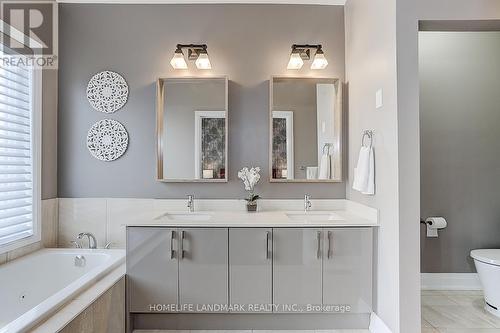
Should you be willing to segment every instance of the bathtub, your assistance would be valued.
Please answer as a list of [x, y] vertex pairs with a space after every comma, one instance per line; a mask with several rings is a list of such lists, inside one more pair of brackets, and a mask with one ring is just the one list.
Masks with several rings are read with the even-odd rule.
[[99, 249], [95, 250], [79, 249], [43, 249], [36, 252], [0, 266], [0, 333], [25, 332], [54, 313], [63, 305], [125, 261], [125, 250]]

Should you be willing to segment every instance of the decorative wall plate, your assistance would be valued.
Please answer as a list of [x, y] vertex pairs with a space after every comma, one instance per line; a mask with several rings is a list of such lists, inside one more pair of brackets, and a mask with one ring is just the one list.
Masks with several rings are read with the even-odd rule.
[[93, 76], [88, 83], [87, 90], [87, 98], [92, 107], [96, 110], [105, 113], [112, 113], [123, 107], [127, 101], [129, 91], [128, 86], [124, 78], [118, 73], [110, 71], [102, 71]]
[[93, 157], [103, 161], [112, 161], [117, 159], [124, 154], [128, 146], [128, 134], [124, 126], [117, 121], [110, 119], [104, 119], [95, 123], [90, 129], [87, 136], [87, 147]]

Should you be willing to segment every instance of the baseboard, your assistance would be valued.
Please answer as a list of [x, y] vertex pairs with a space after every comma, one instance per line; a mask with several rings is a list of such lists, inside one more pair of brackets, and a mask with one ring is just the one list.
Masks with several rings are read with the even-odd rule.
[[372, 333], [392, 333], [392, 332], [382, 320], [373, 312], [372, 312], [370, 317], [370, 321], [369, 330]]
[[421, 289], [424, 290], [483, 290], [477, 273], [421, 273]]

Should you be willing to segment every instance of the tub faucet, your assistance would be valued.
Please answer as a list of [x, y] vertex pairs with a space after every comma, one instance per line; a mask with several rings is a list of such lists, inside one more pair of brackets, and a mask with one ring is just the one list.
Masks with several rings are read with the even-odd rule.
[[95, 237], [92, 233], [86, 232], [81, 232], [77, 237], [78, 240], [80, 240], [84, 237], [86, 236], [88, 238], [89, 248], [90, 249], [97, 249], [97, 242]]
[[311, 201], [310, 200], [310, 195], [306, 194], [304, 196], [304, 211], [305, 213], [308, 212], [312, 205]]
[[187, 206], [190, 213], [194, 212], [194, 195], [187, 195]]

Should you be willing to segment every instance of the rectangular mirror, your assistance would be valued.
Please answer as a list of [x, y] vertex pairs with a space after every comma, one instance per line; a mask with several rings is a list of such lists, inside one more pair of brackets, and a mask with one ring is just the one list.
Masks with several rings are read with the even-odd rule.
[[226, 77], [212, 77], [208, 78], [163, 78], [158, 80], [157, 85], [157, 177], [159, 181], [174, 182], [227, 182], [227, 174], [228, 90], [228, 81]]
[[270, 157], [269, 161], [271, 182], [342, 182], [342, 87], [339, 79], [329, 78], [308, 78], [272, 77], [270, 81]]

